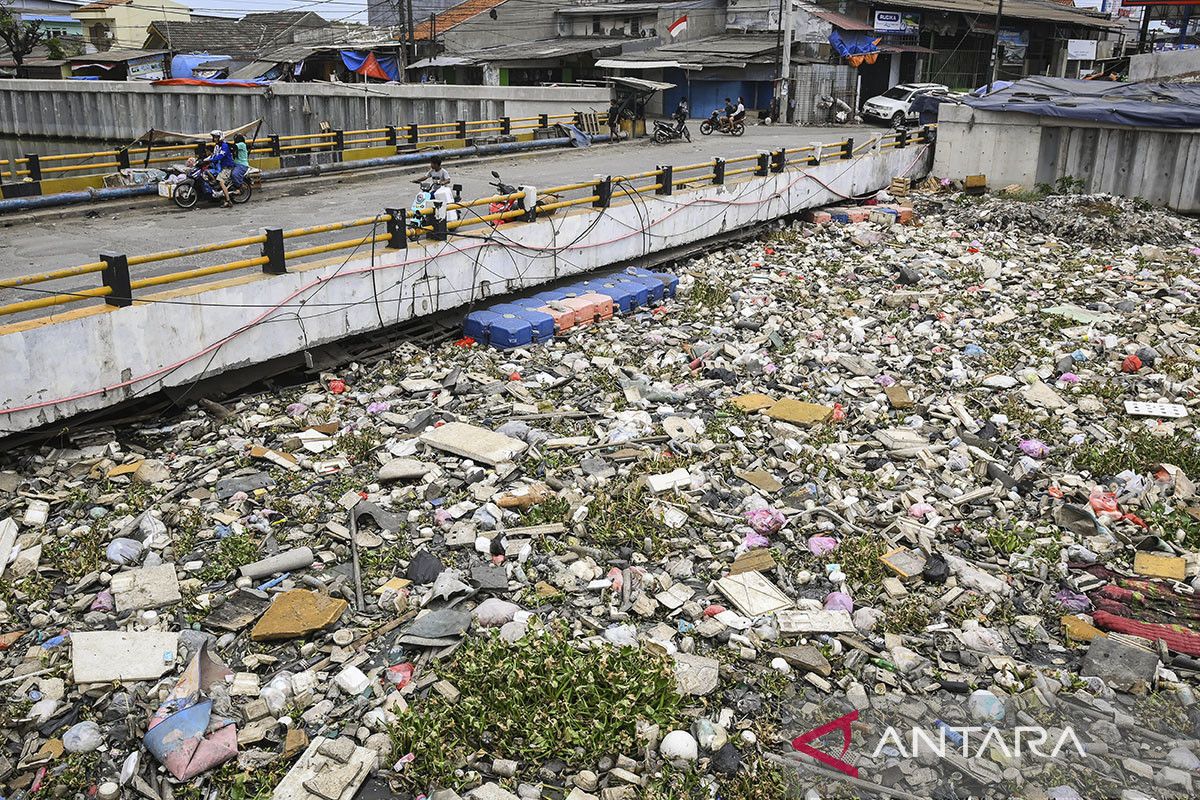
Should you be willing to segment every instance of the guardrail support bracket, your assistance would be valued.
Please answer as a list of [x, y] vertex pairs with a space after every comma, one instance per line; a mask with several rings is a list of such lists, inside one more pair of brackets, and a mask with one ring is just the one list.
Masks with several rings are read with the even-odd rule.
[[781, 149], [772, 154], [772, 171], [778, 173], [784, 171], [786, 164], [786, 148], [781, 148]]
[[713, 184], [717, 185], [721, 185], [725, 183], [726, 161], [721, 158], [714, 158], [713, 177]]
[[407, 232], [406, 209], [399, 209], [389, 208], [384, 211], [390, 217], [386, 229], [390, 239], [386, 245], [387, 249], [407, 249]]
[[853, 138], [847, 138], [840, 155], [841, 160], [848, 160], [852, 158], [854, 153], [855, 143]]
[[767, 151], [761, 151], [758, 155], [756, 175], [761, 177], [769, 175], [771, 157], [771, 153]]
[[266, 240], [263, 245], [263, 256], [269, 260], [262, 267], [265, 274], [278, 275], [286, 274], [286, 269], [283, 228], [266, 228], [265, 232]]
[[603, 208], [607, 208], [611, 206], [612, 192], [612, 180], [611, 176], [606, 175], [604, 176], [597, 176], [596, 194], [597, 198], [593, 203], [593, 207]]
[[111, 288], [111, 293], [105, 297], [105, 304], [116, 307], [126, 307], [132, 305], [132, 294], [127, 255], [121, 254], [100, 253], [99, 259], [106, 265], [101, 274], [104, 286]]
[[671, 195], [673, 192], [673, 166], [669, 165], [658, 165], [659, 176], [658, 181], [661, 185], [656, 189], [655, 194], [660, 195]]

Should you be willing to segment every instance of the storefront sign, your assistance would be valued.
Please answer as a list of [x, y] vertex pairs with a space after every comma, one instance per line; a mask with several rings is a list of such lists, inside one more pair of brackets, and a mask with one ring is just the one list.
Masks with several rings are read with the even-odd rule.
[[920, 32], [920, 14], [915, 12], [887, 11], [876, 10], [874, 18], [874, 28], [876, 32], [915, 35]]
[[128, 62], [127, 69], [129, 80], [161, 80], [165, 77], [163, 69], [164, 61], [162, 55]]
[[1067, 45], [1067, 60], [1075, 60], [1090, 61], [1097, 59], [1097, 40], [1085, 39], [1069, 39]]

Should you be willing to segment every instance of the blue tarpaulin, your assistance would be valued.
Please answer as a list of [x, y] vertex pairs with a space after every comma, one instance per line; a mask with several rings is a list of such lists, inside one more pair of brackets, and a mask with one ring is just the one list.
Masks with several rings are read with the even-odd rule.
[[1200, 128], [1200, 84], [1150, 82], [1118, 83], [1047, 77], [1029, 77], [1017, 81], [1008, 87], [979, 98], [970, 97], [963, 100], [969, 107], [990, 111], [1004, 111], [1151, 128]]
[[878, 35], [873, 33], [846, 32], [835, 29], [829, 36], [829, 41], [834, 51], [843, 57], [849, 57], [855, 55], [867, 55], [879, 52], [878, 45]]
[[380, 56], [371, 51], [341, 50], [340, 55], [346, 68], [355, 73], [383, 80], [399, 81], [399, 64], [395, 55], [384, 55]]
[[[232, 59], [229, 55], [210, 54], [182, 54], [171, 57], [170, 74], [172, 78], [210, 77], [207, 75], [194, 75], [195, 71], [199, 65], [211, 62], [220, 61], [228, 62]], [[210, 72], [211, 70], [201, 70], [202, 73]]]

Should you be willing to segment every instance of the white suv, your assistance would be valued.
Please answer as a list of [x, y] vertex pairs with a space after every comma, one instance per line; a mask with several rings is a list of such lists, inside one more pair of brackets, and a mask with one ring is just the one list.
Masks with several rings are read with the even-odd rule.
[[916, 121], [918, 114], [909, 110], [913, 100], [920, 95], [949, 93], [949, 88], [943, 84], [926, 83], [897, 85], [884, 93], [868, 100], [865, 104], [862, 112], [864, 117], [880, 120], [898, 127], [911, 121]]

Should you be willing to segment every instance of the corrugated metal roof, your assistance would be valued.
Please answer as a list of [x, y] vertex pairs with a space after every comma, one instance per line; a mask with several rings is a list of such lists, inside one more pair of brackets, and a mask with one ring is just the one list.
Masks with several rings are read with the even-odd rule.
[[[1103, 29], [1123, 29], [1123, 24], [1109, 20], [1106, 16], [1045, 0], [1005, 0], [1003, 16], [1009, 18], [1050, 21]], [[985, 15], [994, 18], [996, 11], [996, 0], [904, 0], [904, 2], [888, 3], [897, 8], [933, 10]]]
[[476, 63], [528, 60], [565, 57], [594, 51], [598, 54], [615, 53], [620, 52], [621, 44], [608, 40], [591, 37], [563, 37], [559, 38], [521, 42], [484, 49], [468, 54], [452, 54], [467, 57]]
[[809, 11], [811, 15], [830, 23], [843, 30], [852, 31], [873, 31], [875, 27], [870, 23], [865, 21], [861, 21], [843, 14], [835, 12], [822, 10]]

